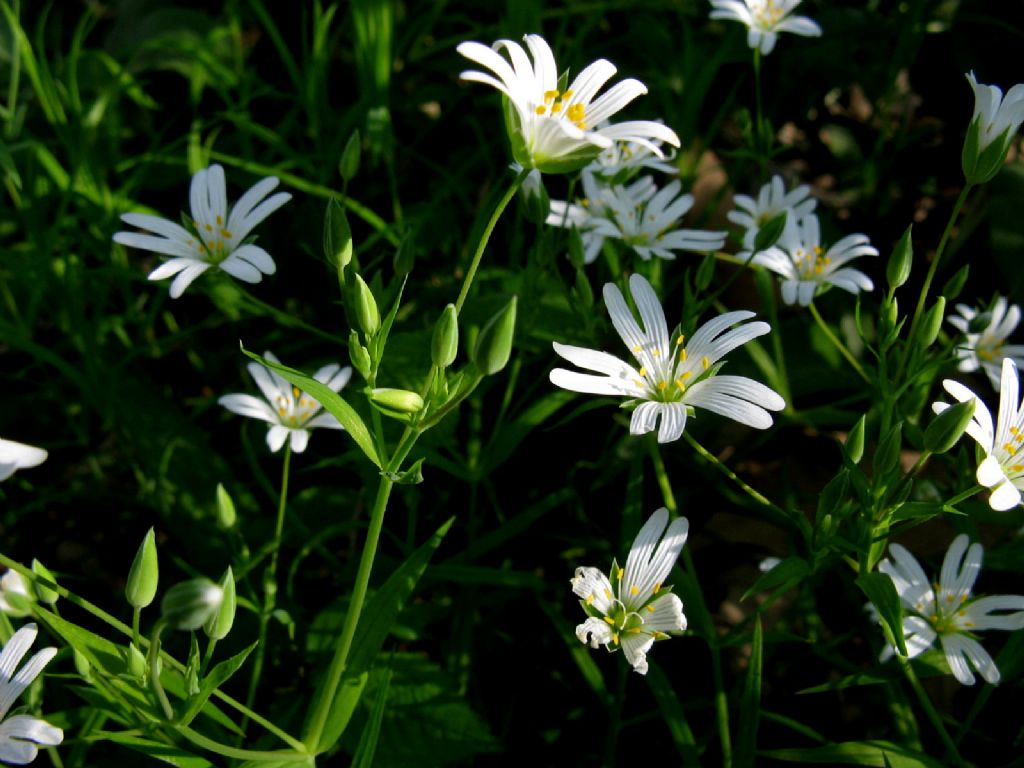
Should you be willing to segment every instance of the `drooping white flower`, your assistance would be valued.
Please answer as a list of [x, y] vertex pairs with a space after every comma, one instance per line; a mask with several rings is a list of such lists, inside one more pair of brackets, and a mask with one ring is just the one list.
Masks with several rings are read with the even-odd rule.
[[587, 620], [575, 628], [578, 639], [594, 648], [603, 645], [611, 652], [621, 648], [627, 660], [637, 673], [646, 674], [648, 667], [646, 655], [656, 640], [669, 639], [669, 633], [685, 630], [687, 625], [682, 602], [665, 582], [688, 536], [688, 520], [680, 517], [670, 523], [667, 508], [661, 508], [652, 514], [636, 536], [623, 569], [613, 560], [610, 579], [599, 569], [592, 567], [578, 567], [571, 581], [573, 591], [581, 600], [581, 604], [588, 615]]
[[6, 480], [18, 470], [37, 466], [47, 459], [48, 454], [46, 450], [10, 440], [0, 439], [0, 481]]
[[148, 280], [162, 280], [176, 275], [169, 292], [176, 299], [198, 277], [209, 268], [216, 267], [244, 282], [259, 283], [264, 275], [274, 274], [276, 266], [270, 255], [261, 247], [244, 242], [255, 226], [291, 199], [291, 193], [281, 192], [264, 199], [278, 184], [277, 177], [266, 177], [253, 186], [228, 210], [224, 172], [221, 166], [216, 164], [193, 175], [190, 189], [191, 231], [176, 223], [160, 217], [137, 213], [122, 214], [122, 221], [150, 233], [117, 232], [112, 239], [121, 244], [173, 257], [149, 273]]
[[754, 316], [753, 312], [739, 311], [726, 313], [703, 324], [688, 341], [680, 334], [669, 335], [664, 312], [651, 286], [643, 276], [634, 273], [628, 282], [643, 325], [637, 323], [618, 287], [612, 283], [605, 284], [604, 297], [613, 325], [639, 365], [639, 369], [607, 353], [553, 342], [557, 354], [577, 366], [598, 375], [557, 368], [551, 372], [550, 379], [556, 386], [583, 393], [626, 397], [637, 401], [630, 423], [630, 434], [639, 435], [658, 429], [658, 442], [673, 442], [682, 435], [688, 416], [697, 408], [703, 408], [758, 429], [768, 428], [773, 422], [769, 412], [783, 409], [786, 403], [775, 391], [747, 377], [718, 374], [727, 353], [751, 340], [769, 332], [769, 324], [759, 321], [738, 325]]
[[18, 572], [12, 569], [6, 571], [0, 579], [0, 612], [13, 617], [24, 617], [30, 614], [28, 609], [35, 600], [30, 583]]
[[33, 622], [20, 628], [4, 646], [0, 656], [0, 762], [16, 765], [24, 765], [32, 762], [38, 754], [38, 745], [53, 746], [60, 744], [63, 739], [63, 731], [39, 718], [25, 714], [6, 717], [12, 705], [20, 695], [36, 678], [57, 653], [57, 649], [52, 647], [40, 650], [16, 673], [18, 667], [37, 637], [37, 627]]
[[[869, 238], [863, 234], [855, 234], [844, 237], [826, 250], [821, 246], [819, 221], [815, 215], [811, 214], [799, 220], [787, 219], [786, 226], [776, 245], [753, 255], [751, 263], [760, 265], [782, 276], [781, 294], [785, 304], [799, 303], [802, 307], [810, 304], [820, 286], [834, 286], [855, 294], [861, 290], [868, 291], [873, 290], [873, 284], [869, 277], [860, 271], [845, 266], [849, 261], [864, 255], [878, 256], [878, 252], [869, 242]], [[740, 253], [739, 258], [746, 259], [750, 253]]]
[[634, 79], [624, 79], [595, 99], [599, 90], [616, 72], [616, 66], [601, 58], [584, 69], [564, 91], [559, 88], [559, 71], [550, 47], [540, 35], [526, 35], [524, 39], [531, 56], [515, 41], [501, 39], [489, 47], [478, 42], [463, 42], [456, 48], [460, 54], [487, 69], [490, 73], [472, 70], [461, 73], [461, 79], [490, 85], [505, 94], [505, 121], [514, 159], [525, 168], [548, 173], [566, 173], [580, 169], [615, 142], [632, 142], [647, 146], [657, 155], [662, 155], [655, 140], [679, 147], [679, 140], [675, 132], [662, 124], [650, 121], [631, 121], [608, 125], [601, 125], [638, 96], [647, 93], [646, 86]]
[[[974, 416], [965, 431], [981, 446], [986, 456], [977, 469], [977, 483], [993, 490], [989, 498], [989, 506], [996, 511], [1006, 511], [1022, 503], [1021, 491], [1024, 487], [1024, 403], [1020, 402], [1018, 369], [1011, 358], [1004, 358], [1002, 362], [998, 419], [994, 429], [991, 413], [979, 397], [964, 385], [952, 380], [943, 380], [943, 388], [959, 402], [975, 401]], [[943, 412], [950, 404], [936, 401], [931, 407], [936, 414]]]
[[972, 120], [979, 122], [978, 150], [981, 151], [997, 140], [1009, 142], [1024, 122], [1024, 83], [1013, 86], [1004, 97], [1001, 89], [997, 86], [978, 83], [972, 70], [966, 76], [974, 92], [975, 104]]
[[[938, 637], [951, 673], [964, 685], [972, 685], [976, 681], [971, 666], [987, 681], [994, 684], [1000, 681], [1000, 673], [992, 658], [975, 637], [976, 632], [993, 629], [1012, 630], [1024, 628], [1024, 596], [1002, 595], [972, 599], [971, 593], [981, 568], [983, 549], [979, 543], [970, 544], [967, 534], [960, 534], [952, 542], [944, 558], [938, 582], [931, 583], [918, 562], [908, 550], [898, 544], [889, 544], [890, 557], [879, 562], [879, 570], [891, 578], [904, 607], [903, 630], [909, 658], [913, 658], [932, 646]], [[882, 653], [882, 661], [892, 656], [896, 650], [888, 646]]]
[[[266, 436], [268, 446], [272, 452], [278, 451], [290, 437], [291, 450], [297, 453], [305, 451], [309, 438], [309, 430], [318, 427], [345, 429], [329, 412], [321, 412], [322, 406], [316, 399], [294, 387], [277, 373], [253, 361], [248, 364], [249, 371], [264, 396], [265, 400], [243, 393], [224, 395], [218, 399], [219, 404], [237, 414], [266, 421], [271, 425]], [[351, 367], [329, 364], [319, 369], [312, 377], [338, 393], [347, 384], [352, 372]], [[264, 359], [277, 364], [278, 359], [269, 351], [264, 353]]]
[[782, 177], [775, 174], [770, 182], [762, 186], [756, 198], [741, 194], [734, 195], [734, 203], [737, 209], [729, 212], [726, 218], [744, 229], [743, 246], [748, 252], [753, 250], [758, 233], [763, 226], [784, 212], [787, 212], [787, 222], [791, 220], [798, 222], [813, 213], [817, 200], [811, 196], [810, 186], [801, 185], [787, 192]]
[[1009, 345], [1005, 342], [1019, 324], [1021, 317], [1020, 306], [1010, 305], [1005, 297], [998, 296], [991, 310], [988, 324], [979, 331], [971, 332], [971, 323], [980, 314], [979, 310], [963, 304], [956, 305], [957, 315], [951, 315], [947, 320], [966, 336], [965, 343], [957, 346], [956, 351], [959, 361], [959, 371], [972, 372], [982, 367], [998, 392], [1000, 385], [1002, 358], [1011, 358], [1019, 365], [1024, 365], [1024, 345]]
[[769, 55], [776, 45], [778, 32], [790, 32], [801, 36], [816, 37], [822, 34], [821, 26], [808, 17], [790, 15], [802, 0], [710, 0], [712, 7], [710, 18], [738, 21], [748, 27], [747, 40], [749, 48], [760, 50], [761, 55]]

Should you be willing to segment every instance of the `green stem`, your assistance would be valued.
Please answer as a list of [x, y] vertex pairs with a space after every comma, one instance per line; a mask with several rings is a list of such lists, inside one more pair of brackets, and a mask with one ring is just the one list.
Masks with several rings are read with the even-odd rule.
[[159, 659], [160, 653], [160, 636], [166, 624], [165, 619], [160, 619], [154, 627], [148, 651], [149, 673], [149, 679], [150, 685], [157, 697], [166, 719], [171, 722], [174, 718], [174, 712], [160, 681]]
[[870, 383], [870, 379], [860, 364], [845, 345], [834, 333], [829, 327], [820, 314], [812, 300], [808, 307], [811, 313], [820, 328], [830, 341], [854, 369], [861, 379], [867, 383]]
[[277, 583], [276, 575], [285, 519], [290, 471], [291, 445], [289, 437], [285, 443], [280, 494], [270, 562], [264, 580], [264, 601], [259, 618], [258, 641], [245, 705], [249, 708], [253, 706], [262, 672], [265, 656], [265, 649], [269, 620], [276, 604]]
[[604, 754], [602, 765], [608, 768], [612, 768], [616, 765], [615, 753], [618, 736], [622, 726], [622, 715], [624, 707], [625, 693], [629, 673], [626, 665], [617, 663], [617, 682], [610, 715], [610, 723], [606, 736]]
[[132, 632], [133, 640], [137, 648], [141, 648], [140, 618], [141, 614], [141, 608], [137, 607], [133, 607]]
[[973, 185], [968, 182], [962, 190], [954, 206], [941, 238], [934, 257], [931, 263], [921, 290], [912, 320], [908, 337], [909, 343], [904, 351], [899, 370], [903, 372], [913, 343], [928, 294], [942, 256], [950, 238], [955, 223]]
[[242, 295], [251, 308], [255, 308], [271, 316], [285, 327], [303, 329], [319, 337], [347, 348], [348, 340], [334, 335], [308, 323], [287, 312], [283, 311], [260, 299], [248, 292], [243, 290]]
[[756, 109], [755, 138], [755, 148], [758, 158], [761, 184], [766, 181], [767, 171], [768, 148], [763, 146], [763, 140], [765, 136], [761, 86], [761, 53], [759, 48], [755, 48], [753, 53]]
[[909, 659], [896, 655], [907, 679], [917, 696], [919, 701], [929, 720], [937, 732], [945, 747], [948, 755], [958, 767], [967, 765], [960, 755], [955, 744], [946, 729], [941, 717], [930, 700], [920, 683], [913, 669]]
[[[16, 108], [19, 89], [20, 70], [21, 66], [20, 57], [20, 47], [16, 38], [12, 35], [10, 74], [8, 93], [8, 99], [6, 131], [6, 137], [13, 140], [16, 118]], [[13, 15], [15, 19], [20, 18], [20, 0], [13, 0]]]
[[485, 249], [499, 218], [529, 173], [528, 169], [523, 169], [519, 173], [508, 190], [496, 206], [483, 232], [473, 256], [455, 305], [457, 313], [461, 311], [474, 279]]
[[217, 639], [214, 637], [209, 637], [208, 644], [200, 668], [200, 676], [204, 676], [213, 657], [215, 648], [217, 644]]
[[[783, 346], [781, 325], [779, 321], [776, 301], [774, 291], [769, 291], [768, 309], [770, 325], [773, 330], [770, 334], [777, 373], [777, 379], [776, 383], [781, 391], [779, 392], [786, 404], [785, 408], [786, 412], [791, 414], [795, 413], [785, 360], [785, 356]], [[750, 259], [756, 254], [752, 253]]]
[[302, 762], [308, 766], [309, 756], [300, 751], [258, 751], [235, 748], [215, 741], [186, 726], [176, 724], [175, 729], [183, 737], [197, 746], [208, 751], [227, 757], [256, 762], [273, 762], [277, 764], [289, 762]]

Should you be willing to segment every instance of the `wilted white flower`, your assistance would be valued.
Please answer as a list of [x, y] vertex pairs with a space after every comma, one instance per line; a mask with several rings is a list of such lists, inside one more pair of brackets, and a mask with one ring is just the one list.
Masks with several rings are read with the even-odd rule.
[[998, 296], [992, 308], [987, 325], [983, 328], [972, 332], [971, 324], [980, 314], [978, 310], [963, 304], [956, 305], [957, 315], [951, 315], [947, 320], [966, 336], [965, 343], [957, 346], [956, 351], [959, 361], [959, 371], [972, 372], [982, 367], [997, 391], [1000, 386], [1002, 358], [1012, 358], [1019, 365], [1024, 364], [1024, 345], [1006, 345], [1007, 338], [1017, 327], [1021, 318], [1021, 309], [1016, 305], [1008, 305], [1006, 297]]
[[0, 612], [13, 617], [23, 617], [28, 616], [30, 612], [28, 609], [35, 600], [30, 583], [18, 572], [12, 569], [5, 572], [0, 579]]
[[[505, 121], [514, 159], [525, 168], [550, 173], [566, 173], [580, 169], [615, 142], [631, 142], [644, 145], [660, 156], [657, 140], [679, 147], [678, 135], [662, 124], [649, 121], [631, 121], [609, 125], [601, 125], [638, 96], [647, 93], [646, 86], [634, 79], [623, 80], [595, 99], [597, 93], [616, 71], [615, 66], [602, 58], [586, 67], [564, 91], [559, 89], [559, 72], [549, 46], [540, 35], [525, 35], [525, 40], [530, 56], [514, 40], [499, 40], [491, 47], [475, 42], [463, 42], [457, 48], [459, 53], [493, 73], [472, 70], [461, 73], [460, 78], [490, 85], [505, 94]], [[509, 58], [501, 55], [498, 50], [504, 50]]]
[[[1002, 362], [998, 421], [994, 430], [991, 413], [978, 396], [965, 386], [953, 380], [943, 380], [943, 388], [959, 402], [975, 401], [974, 415], [965, 431], [981, 446], [986, 456], [976, 471], [978, 483], [993, 490], [989, 498], [989, 506], [996, 511], [1006, 511], [1021, 503], [1021, 491], [1024, 487], [1024, 407], [1019, 398], [1019, 379], [1015, 361], [1005, 357]], [[934, 402], [932, 408], [937, 415], [951, 406], [944, 402]]]
[[290, 199], [292, 195], [282, 192], [263, 200], [278, 184], [278, 178], [268, 177], [256, 183], [228, 210], [224, 172], [222, 166], [216, 164], [193, 175], [190, 191], [191, 223], [192, 231], [172, 221], [148, 214], [128, 213], [121, 216], [125, 223], [147, 230], [152, 234], [117, 232], [112, 239], [121, 244], [174, 257], [149, 273], [148, 280], [162, 280], [176, 275], [169, 292], [172, 298], [177, 298], [200, 275], [211, 267], [216, 267], [244, 282], [259, 283], [264, 274], [269, 275], [276, 271], [276, 265], [270, 255], [261, 247], [243, 242], [253, 228]]
[[759, 50], [762, 55], [769, 55], [776, 45], [778, 32], [789, 32], [803, 36], [816, 37], [822, 34], [820, 26], [810, 18], [790, 15], [802, 0], [710, 0], [713, 7], [709, 18], [739, 21], [748, 27], [747, 40], [749, 48]]
[[638, 325], [618, 287], [612, 283], [605, 284], [604, 297], [613, 325], [639, 364], [639, 369], [607, 353], [553, 342], [556, 353], [573, 364], [598, 375], [555, 368], [549, 378], [557, 386], [577, 392], [627, 397], [636, 401], [630, 424], [630, 434], [639, 435], [655, 430], [659, 421], [658, 442], [673, 442], [682, 435], [688, 416], [696, 408], [703, 408], [758, 429], [765, 429], [773, 423], [769, 412], [783, 409], [786, 403], [775, 391], [747, 377], [718, 374], [727, 353], [751, 340], [769, 332], [769, 324], [759, 321], [732, 327], [754, 316], [753, 312], [739, 311], [726, 313], [702, 325], [688, 341], [680, 333], [670, 338], [663, 309], [648, 281], [641, 275], [633, 274], [628, 282], [643, 325]]
[[627, 660], [639, 674], [645, 674], [649, 670], [646, 655], [656, 640], [669, 639], [669, 633], [686, 630], [682, 601], [664, 583], [681, 551], [688, 535], [688, 520], [680, 517], [670, 523], [667, 508], [661, 508], [652, 514], [636, 536], [623, 569], [613, 560], [610, 579], [599, 569], [592, 567], [578, 567], [571, 581], [573, 591], [581, 600], [581, 605], [590, 617], [576, 628], [577, 639], [595, 648], [602, 644], [611, 652], [621, 647]]
[[15, 674], [17, 668], [37, 637], [37, 627], [33, 622], [20, 628], [4, 646], [0, 656], [0, 762], [16, 765], [24, 765], [32, 762], [38, 754], [38, 745], [53, 746], [60, 744], [63, 739], [63, 731], [39, 718], [25, 714], [6, 717], [12, 704], [36, 678], [57, 653], [57, 649], [52, 647], [40, 650]]
[[[248, 369], [264, 396], [264, 400], [245, 394], [230, 394], [220, 397], [218, 402], [232, 412], [271, 423], [267, 436], [267, 444], [272, 452], [278, 451], [289, 437], [292, 451], [302, 453], [307, 446], [310, 429], [317, 427], [345, 429], [329, 412], [320, 413], [322, 406], [316, 399], [294, 387], [277, 373], [253, 361], [248, 364]], [[351, 375], [352, 367], [329, 364], [319, 369], [312, 377], [338, 393], [347, 383]], [[264, 353], [264, 359], [277, 364], [279, 360], [269, 351]]]
[[820, 244], [820, 227], [817, 217], [812, 214], [799, 220], [789, 219], [776, 245], [753, 255], [751, 263], [760, 265], [782, 276], [781, 294], [785, 304], [799, 303], [802, 307], [810, 304], [820, 286], [834, 286], [855, 294], [862, 290], [869, 291], [873, 289], [873, 284], [869, 277], [860, 271], [845, 266], [849, 261], [864, 255], [877, 256], [878, 252], [869, 242], [869, 238], [863, 234], [855, 234], [844, 237], [826, 250]]
[[[980, 572], [983, 550], [979, 543], [970, 544], [967, 534], [960, 534], [952, 542], [944, 558], [938, 583], [931, 582], [913, 555], [899, 544], [889, 544], [890, 557], [879, 562], [879, 570], [891, 578], [904, 607], [903, 630], [909, 658], [913, 658], [932, 646], [937, 637], [953, 676], [963, 685], [972, 685], [976, 681], [971, 666], [989, 683], [998, 683], [1001, 675], [992, 658], [975, 638], [977, 632], [993, 629], [1012, 630], [1024, 628], [1024, 596], [1002, 595], [971, 599], [971, 591]], [[894, 648], [886, 647], [880, 659], [885, 660], [894, 654]]]
[[0, 481], [6, 480], [18, 470], [37, 466], [47, 459], [48, 454], [46, 450], [17, 442], [8, 440], [0, 439]]
[[744, 228], [743, 247], [749, 251], [753, 251], [758, 233], [763, 226], [784, 212], [787, 212], [787, 222], [791, 220], [798, 222], [812, 213], [816, 206], [816, 199], [811, 197], [809, 185], [800, 185], [787, 193], [781, 176], [776, 175], [760, 189], [756, 200], [749, 196], [741, 194], [734, 195], [734, 204], [738, 210], [730, 211], [727, 215], [728, 220]]

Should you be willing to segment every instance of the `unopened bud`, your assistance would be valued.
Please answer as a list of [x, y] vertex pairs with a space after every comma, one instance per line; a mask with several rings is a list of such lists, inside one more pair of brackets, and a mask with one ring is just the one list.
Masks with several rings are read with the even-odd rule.
[[969, 264], [965, 264], [944, 284], [941, 294], [949, 301], [955, 300], [962, 290], [966, 282], [969, 275]]
[[865, 443], [866, 415], [863, 415], [850, 431], [845, 444], [845, 450], [847, 455], [854, 464], [859, 463], [863, 455]]
[[479, 370], [485, 375], [492, 375], [502, 370], [508, 362], [511, 352], [515, 328], [517, 305], [517, 299], [515, 296], [492, 318], [479, 334], [474, 349], [473, 360]]
[[231, 497], [222, 484], [218, 484], [216, 491], [216, 513], [218, 526], [223, 530], [227, 530], [233, 528], [237, 520], [237, 515], [234, 503]]
[[753, 247], [755, 253], [765, 250], [775, 244], [785, 229], [788, 217], [788, 211], [783, 211], [758, 228]]
[[364, 379], [369, 377], [371, 370], [371, 361], [368, 350], [360, 342], [358, 333], [353, 329], [350, 333], [348, 348], [350, 359], [354, 367]]
[[926, 349], [934, 343], [938, 336], [944, 318], [945, 300], [944, 296], [939, 296], [935, 303], [926, 313], [921, 324], [920, 329], [919, 341], [921, 346]]
[[161, 604], [162, 615], [171, 627], [182, 630], [195, 630], [201, 627], [219, 610], [224, 594], [222, 588], [209, 579], [201, 577], [174, 585], [165, 594]]
[[953, 447], [959, 440], [971, 422], [975, 410], [976, 400], [972, 399], [965, 402], [957, 403], [942, 410], [927, 427], [924, 434], [924, 448], [933, 453], [944, 453]]
[[887, 280], [892, 291], [900, 287], [910, 278], [913, 257], [912, 242], [912, 224], [907, 228], [897, 244], [888, 262], [886, 270]]
[[[41, 584], [37, 579], [34, 584], [36, 594], [39, 602], [49, 605], [55, 604], [59, 598], [59, 594], [55, 591]], [[56, 580], [52, 573], [37, 559], [33, 559], [32, 564], [32, 570], [36, 575], [41, 577], [51, 584], [56, 584]]]
[[325, 257], [336, 271], [342, 284], [344, 284], [344, 271], [351, 261], [353, 254], [353, 240], [345, 212], [341, 203], [337, 199], [333, 198], [328, 201], [325, 214], [323, 238], [323, 246]]
[[384, 409], [401, 413], [415, 413], [421, 411], [425, 403], [420, 395], [412, 391], [392, 388], [374, 388], [369, 395], [371, 401]]
[[229, 565], [219, 585], [223, 592], [223, 598], [218, 609], [204, 625], [204, 631], [211, 638], [217, 640], [224, 639], [231, 630], [236, 612], [236, 588], [232, 570]]
[[361, 158], [361, 137], [358, 129], [353, 131], [346, 143], [339, 162], [339, 172], [341, 176], [346, 183], [351, 182], [358, 172]]
[[440, 368], [446, 368], [452, 364], [457, 356], [459, 338], [458, 317], [455, 305], [448, 303], [433, 330], [431, 347], [432, 359], [433, 364]]
[[525, 178], [520, 189], [522, 203], [525, 218], [532, 223], [540, 225], [544, 224], [550, 212], [550, 200], [539, 171], [534, 168]]
[[127, 651], [126, 670], [129, 675], [139, 680], [144, 680], [148, 672], [148, 668], [145, 656], [133, 642], [129, 644]]
[[364, 334], [368, 338], [372, 338], [380, 329], [381, 320], [376, 301], [371, 290], [360, 275], [355, 274], [353, 289], [357, 319]]
[[137, 552], [129, 573], [125, 590], [125, 594], [129, 604], [138, 609], [144, 608], [151, 604], [156, 594], [158, 583], [158, 561], [154, 530], [150, 528], [143, 540]]

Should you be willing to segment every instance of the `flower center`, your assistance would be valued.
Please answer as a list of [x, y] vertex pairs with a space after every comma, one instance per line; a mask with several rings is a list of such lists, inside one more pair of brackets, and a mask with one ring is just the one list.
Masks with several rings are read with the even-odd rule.
[[642, 378], [634, 383], [647, 390], [648, 399], [659, 402], [677, 402], [683, 400], [688, 387], [699, 381], [710, 368], [710, 360], [706, 355], [697, 360], [690, 357], [685, 345], [685, 335], [680, 334], [671, 345], [679, 351], [675, 353], [664, 351], [650, 343], [645, 346], [636, 346], [633, 351], [641, 365], [639, 373]]
[[756, 4], [751, 9], [756, 25], [764, 30], [772, 31], [785, 14], [784, 9], [776, 5], [775, 0], [766, 0]]
[[288, 397], [282, 394], [277, 395], [275, 402], [278, 416], [281, 424], [288, 427], [297, 428], [304, 426], [320, 407], [316, 401], [300, 391], [296, 386], [292, 388], [292, 397]]
[[539, 116], [545, 116], [559, 118], [563, 116], [581, 130], [586, 129], [584, 104], [578, 103], [570, 103], [574, 93], [571, 89], [563, 92], [556, 90], [549, 90], [544, 93], [544, 101], [535, 108], [535, 113]]
[[919, 603], [915, 607], [921, 612], [938, 635], [957, 633], [974, 627], [973, 623], [965, 620], [967, 613], [964, 606], [970, 595], [966, 593], [958, 595], [948, 591], [940, 591], [938, 585], [933, 585], [934, 599], [933, 604], [925, 606]]
[[831, 262], [830, 258], [823, 254], [823, 249], [819, 246], [814, 246], [813, 250], [806, 250], [798, 247], [792, 254], [794, 264], [801, 278], [807, 280], [814, 280], [822, 275]]

